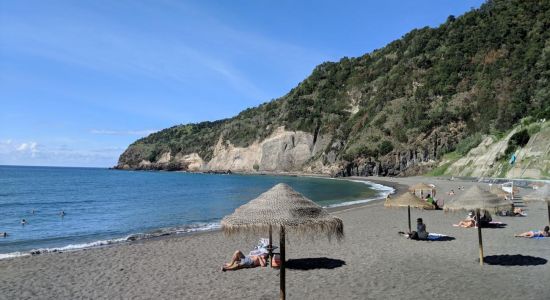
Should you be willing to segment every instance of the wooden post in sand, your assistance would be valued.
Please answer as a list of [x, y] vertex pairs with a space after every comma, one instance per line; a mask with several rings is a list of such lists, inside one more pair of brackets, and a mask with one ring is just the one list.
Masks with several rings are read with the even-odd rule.
[[480, 218], [480, 209], [476, 209], [477, 224], [478, 232], [479, 247], [480, 261], [480, 265], [483, 266], [484, 262], [483, 246], [482, 239], [481, 225]]
[[285, 281], [285, 231], [284, 226], [281, 226], [280, 233], [280, 257], [281, 261], [280, 268], [280, 298], [281, 300], [285, 300], [286, 296]]
[[550, 202], [547, 202], [548, 213], [549, 223], [550, 225]]
[[270, 266], [272, 266], [273, 249], [272, 242], [272, 225], [269, 225], [269, 237], [268, 254], [268, 258]]
[[408, 205], [408, 223], [409, 233], [413, 232], [412, 231], [411, 224], [411, 214], [410, 205]]

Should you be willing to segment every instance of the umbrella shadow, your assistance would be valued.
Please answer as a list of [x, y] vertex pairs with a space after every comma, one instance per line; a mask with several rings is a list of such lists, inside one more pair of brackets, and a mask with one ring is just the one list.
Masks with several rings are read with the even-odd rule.
[[301, 270], [308, 271], [306, 270], [323, 269], [333, 269], [344, 266], [347, 263], [344, 261], [339, 259], [335, 259], [324, 257], [319, 257], [317, 258], [309, 258], [291, 259], [287, 260], [285, 264], [288, 269]]
[[482, 229], [499, 229], [504, 228], [508, 225], [504, 223], [491, 223], [489, 224], [484, 224], [482, 225]]
[[539, 257], [530, 256], [526, 256], [519, 254], [514, 255], [500, 255], [484, 256], [484, 263], [489, 265], [512, 266], [532, 266], [543, 265], [547, 263], [547, 259]]
[[427, 241], [433, 242], [450, 241], [452, 241], [456, 239], [455, 237], [449, 236], [441, 236], [443, 237], [439, 237], [436, 239], [430, 239]]

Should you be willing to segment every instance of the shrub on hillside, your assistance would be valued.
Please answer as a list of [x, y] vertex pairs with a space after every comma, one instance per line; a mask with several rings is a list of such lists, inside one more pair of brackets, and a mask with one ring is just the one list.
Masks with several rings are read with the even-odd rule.
[[472, 149], [476, 147], [480, 144], [482, 140], [482, 136], [480, 133], [476, 133], [464, 139], [457, 144], [456, 148], [456, 152], [460, 154], [461, 155], [465, 155]]
[[393, 144], [389, 141], [385, 140], [383, 142], [379, 144], [379, 154], [381, 155], [385, 155], [391, 152], [394, 148]]

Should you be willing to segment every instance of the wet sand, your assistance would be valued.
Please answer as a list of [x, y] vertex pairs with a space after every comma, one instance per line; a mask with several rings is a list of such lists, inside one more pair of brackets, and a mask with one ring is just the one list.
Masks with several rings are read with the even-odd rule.
[[[298, 238], [291, 233], [287, 234], [287, 255], [289, 267], [287, 274], [287, 299], [462, 299], [474, 297], [481, 299], [549, 299], [550, 265], [550, 238], [540, 240], [515, 238], [513, 234], [541, 228], [548, 223], [547, 206], [541, 202], [526, 205], [528, 217], [493, 217], [507, 224], [506, 228], [482, 230], [487, 263], [482, 268], [478, 262], [478, 239], [476, 229], [457, 228], [450, 225], [465, 217], [465, 213], [447, 214], [441, 211], [412, 211], [412, 218], [423, 217], [429, 231], [453, 236], [452, 241], [411, 241], [396, 234], [407, 229], [406, 209], [385, 209], [381, 200], [359, 206], [333, 209], [332, 212], [344, 221], [346, 238], [342, 243], [330, 242], [323, 239]], [[279, 282], [278, 271], [269, 267], [241, 270], [233, 272], [221, 272], [220, 267], [237, 248], [248, 252], [259, 237], [226, 238], [219, 230], [205, 233], [146, 241], [65, 253], [56, 253], [0, 260], [0, 299], [274, 299], [278, 299]], [[411, 178], [367, 178], [379, 183], [394, 186], [402, 193], [408, 184], [422, 181], [437, 184], [439, 197], [447, 198], [446, 192], [459, 186], [467, 187], [474, 183], [415, 177]]]

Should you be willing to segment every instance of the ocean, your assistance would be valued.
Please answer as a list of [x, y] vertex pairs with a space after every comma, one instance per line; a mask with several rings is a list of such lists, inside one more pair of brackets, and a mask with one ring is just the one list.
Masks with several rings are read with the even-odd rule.
[[[393, 190], [377, 184], [320, 178], [283, 176], [202, 174], [175, 172], [122, 171], [97, 168], [77, 168], [0, 166], [0, 232], [7, 232], [8, 236], [0, 239], [0, 259], [9, 257], [56, 251], [66, 251], [170, 234], [182, 234], [219, 228], [219, 221], [239, 206], [249, 201], [278, 183], [284, 182], [324, 207], [339, 206], [368, 201], [384, 196]], [[24, 218], [26, 225], [20, 224]]]

